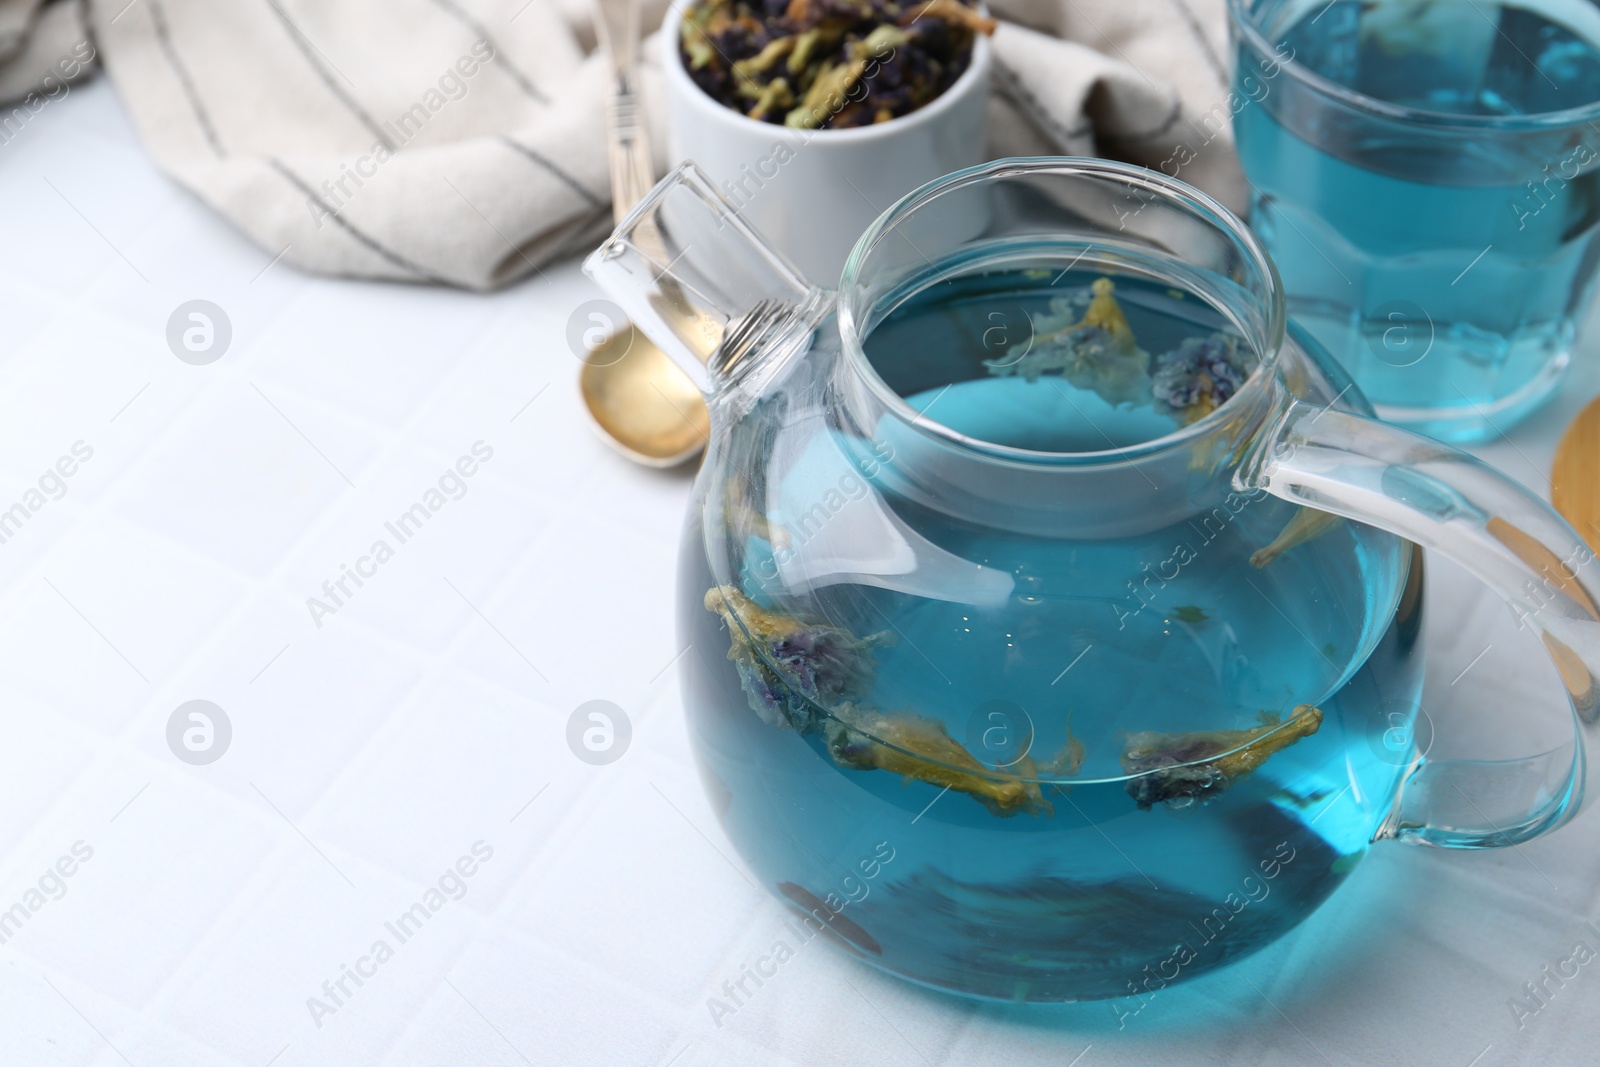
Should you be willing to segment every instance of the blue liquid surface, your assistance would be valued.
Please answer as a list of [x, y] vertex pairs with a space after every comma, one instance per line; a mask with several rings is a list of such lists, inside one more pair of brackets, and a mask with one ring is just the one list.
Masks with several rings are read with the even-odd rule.
[[[758, 718], [727, 654], [732, 636], [721, 618], [701, 605], [713, 579], [697, 519], [687, 533], [681, 571], [687, 708], [699, 766], [727, 832], [758, 877], [792, 903], [842, 902], [833, 932], [865, 961], [916, 981], [967, 995], [1021, 1001], [1058, 1001], [1142, 994], [1261, 947], [1307, 917], [1363, 856], [1406, 762], [1420, 679], [1420, 568], [1397, 540], [1345, 522], [1260, 569], [1248, 560], [1295, 515], [1291, 505], [1266, 496], [1138, 535], [1094, 542], [1007, 533], [1007, 514], [965, 522], [889, 498], [898, 515], [943, 550], [1013, 576], [1016, 586], [1004, 603], [980, 607], [860, 585], [832, 585], [818, 594], [830, 619], [859, 618], [859, 631], [892, 631], [894, 642], [877, 649], [867, 705], [934, 718], [987, 765], [1011, 766], [1023, 750], [1042, 760], [1073, 738], [1084, 746], [1081, 766], [1044, 784], [1048, 811], [1000, 816], [969, 794], [880, 770], [848, 770], [831, 758], [823, 736], [776, 727]], [[1053, 319], [1052, 298], [1084, 299], [1094, 274], [1046, 271], [959, 278], [905, 302], [866, 341], [877, 372], [916, 408], [962, 432], [1033, 450], [1098, 451], [1171, 433], [1178, 425], [1146, 404], [1115, 404], [1052, 373], [1033, 381], [991, 373], [1001, 312], [1009, 344]], [[1120, 760], [1132, 733], [1254, 729], [1309, 702], [1322, 710], [1322, 726], [1207, 800], [1182, 798], [1141, 806]], [[1141, 345], [1155, 352], [1224, 327], [1218, 313], [1184, 293], [1119, 277], [1116, 292]], [[743, 592], [759, 598], [759, 582], [746, 576]]]
[[[1600, 208], [1600, 134], [1582, 121], [1537, 134], [1511, 135], [1488, 129], [1433, 135], [1329, 107], [1279, 74], [1275, 83], [1252, 80], [1256, 98], [1235, 115], [1236, 138], [1252, 190], [1251, 224], [1272, 253], [1291, 297], [1291, 313], [1339, 358], [1383, 415], [1450, 440], [1480, 439], [1504, 430], [1550, 395], [1564, 370], [1592, 289]], [[1587, 0], [1497, 4], [1336, 1], [1330, 7], [1308, 6], [1298, 21], [1272, 35], [1294, 60], [1330, 81], [1386, 103], [1442, 115], [1519, 116], [1582, 108], [1600, 100], [1600, 50], [1563, 20], [1600, 33], [1600, 16]], [[1241, 74], [1256, 73], [1247, 50], [1241, 57]], [[1264, 0], [1257, 11], [1287, 5]]]

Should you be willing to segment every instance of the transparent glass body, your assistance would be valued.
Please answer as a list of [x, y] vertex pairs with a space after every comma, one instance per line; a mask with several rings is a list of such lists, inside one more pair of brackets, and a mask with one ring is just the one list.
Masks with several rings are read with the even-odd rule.
[[1555, 393], [1571, 360], [1577, 329], [1592, 300], [1600, 230], [1600, 139], [1592, 124], [1600, 115], [1600, 9], [1590, 0], [1377, 0], [1230, 0], [1237, 51], [1233, 124], [1251, 195], [1250, 222], [1281, 270], [1293, 315], [1346, 366], [1384, 418], [1447, 441], [1483, 441], [1504, 432]]
[[689, 512], [679, 571], [686, 710], [700, 770], [726, 832], [759, 880], [851, 953], [910, 980], [986, 999], [1061, 1001], [1145, 992], [1257, 949], [1296, 925], [1348, 876], [1373, 841], [1393, 837], [1470, 848], [1524, 839], [1569, 817], [1582, 793], [1581, 743], [1495, 766], [1422, 761], [1409, 731], [1421, 698], [1421, 542], [1443, 546], [1511, 596], [1555, 561], [1575, 561], [1528, 615], [1562, 666], [1575, 709], [1592, 718], [1596, 612], [1577, 537], [1544, 505], [1465, 455], [1374, 422], [1360, 393], [1310, 337], [1286, 323], [1276, 272], [1242, 224], [1200, 193], [1145, 172], [1093, 160], [1006, 161], [952, 176], [907, 197], [861, 238], [837, 293], [807, 288], [688, 164], [670, 177], [586, 266], [706, 386], [714, 433]]

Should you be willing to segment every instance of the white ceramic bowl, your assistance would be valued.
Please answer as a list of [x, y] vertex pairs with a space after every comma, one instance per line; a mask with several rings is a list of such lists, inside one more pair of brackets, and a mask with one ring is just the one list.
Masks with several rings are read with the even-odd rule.
[[978, 33], [968, 68], [945, 92], [924, 107], [884, 123], [848, 129], [801, 130], [754, 120], [712, 99], [690, 78], [679, 53], [681, 17], [676, 5], [668, 13], [658, 38], [665, 76], [669, 147], [674, 162], [693, 159], [719, 186], [749, 222], [816, 284], [835, 287], [850, 249], [869, 224], [905, 194], [935, 178], [985, 161], [985, 116], [991, 63], [989, 38]]

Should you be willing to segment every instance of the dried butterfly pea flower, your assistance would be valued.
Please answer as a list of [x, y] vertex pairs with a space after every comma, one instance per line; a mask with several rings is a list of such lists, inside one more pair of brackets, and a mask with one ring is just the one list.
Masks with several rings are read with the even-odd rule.
[[871, 685], [875, 667], [871, 650], [890, 641], [886, 633], [859, 639], [840, 627], [809, 623], [762, 608], [732, 586], [720, 586], [707, 592], [704, 606], [722, 616], [731, 633], [728, 658], [735, 663], [748, 704], [769, 725], [790, 727], [803, 734], [823, 730], [830, 755], [838, 765], [855, 770], [884, 770], [971, 795], [997, 815], [1048, 814], [1053, 810], [1043, 796], [1039, 777], [1077, 773], [1086, 755], [1082, 742], [1068, 734], [1068, 742], [1052, 758], [1037, 763], [1025, 755], [1008, 769], [984, 766], [936, 720], [909, 713], [885, 713], [857, 701]]
[[1115, 295], [1115, 283], [1103, 276], [1090, 285], [1092, 296], [1080, 319], [1074, 321], [1073, 313], [1078, 304], [1072, 297], [1059, 297], [1051, 301], [1051, 313], [1034, 320], [1034, 339], [1023, 356], [986, 361], [985, 366], [996, 376], [1020, 375], [1032, 381], [1047, 373], [1058, 373], [1079, 388], [1095, 391], [1110, 404], [1151, 402], [1156, 410], [1187, 426], [1211, 413], [1235, 395], [1255, 368], [1254, 355], [1242, 349], [1236, 337], [1216, 332], [1206, 338], [1186, 337], [1178, 347], [1153, 358], [1141, 348]]
[[[1153, 359], [1141, 348], [1115, 295], [1115, 284], [1104, 276], [1093, 281], [1087, 306], [1082, 304], [1082, 294], [1058, 296], [1050, 301], [1050, 313], [1033, 319], [1033, 340], [1022, 356], [985, 360], [984, 365], [992, 376], [1021, 376], [1032, 382], [1047, 374], [1057, 374], [1077, 388], [1093, 391], [1110, 404], [1138, 404], [1149, 398], [1155, 409], [1188, 426], [1221, 407], [1238, 392], [1257, 365], [1253, 354], [1240, 348], [1239, 338], [1217, 332], [1205, 338], [1185, 338], [1178, 347]], [[1343, 520], [1329, 513], [1301, 507], [1271, 543], [1252, 554], [1251, 564], [1262, 569], [1285, 553], [1328, 532]], [[1207, 444], [1197, 447], [1191, 467], [1205, 470], [1217, 456]]]
[[1120, 762], [1126, 774], [1138, 775], [1127, 783], [1126, 790], [1142, 811], [1162, 802], [1179, 809], [1209, 799], [1251, 774], [1275, 753], [1318, 731], [1322, 721], [1322, 711], [1311, 704], [1298, 705], [1287, 722], [1266, 724], [1256, 729], [1203, 731], [1169, 735], [1147, 730], [1129, 736]]
[[936, 98], [967, 70], [976, 33], [993, 33], [996, 23], [963, 0], [701, 0], [687, 10], [682, 21], [681, 50], [686, 69], [700, 88], [722, 104], [757, 119], [801, 128], [820, 129], [872, 124], [910, 113]]
[[1023, 773], [996, 770], [980, 763], [963, 745], [951, 738], [942, 722], [911, 714], [885, 714], [869, 708], [846, 706], [839, 709], [839, 718], [826, 725], [830, 755], [842, 766], [859, 770], [881, 769], [972, 795], [997, 815], [1044, 814], [1052, 810], [1033, 775], [1034, 769], [1025, 756], [1018, 761]]
[[823, 65], [813, 80], [803, 102], [786, 116], [785, 125], [798, 128], [821, 128], [832, 117], [838, 115], [854, 88], [867, 72], [874, 60], [892, 54], [896, 48], [905, 45], [911, 38], [896, 26], [884, 25], [876, 28], [866, 38], [848, 45], [846, 62], [835, 65]]
[[759, 95], [749, 112], [749, 117], [764, 120], [770, 115], [789, 108], [794, 104], [794, 95], [785, 79], [777, 78], [766, 86]]
[[[730, 632], [729, 659], [735, 663], [748, 704], [769, 725], [792, 728], [803, 734], [822, 731], [833, 762], [852, 770], [883, 770], [970, 795], [998, 816], [1052, 814], [1042, 788], [1067, 789], [1050, 778], [1078, 773], [1085, 759], [1085, 746], [1068, 731], [1068, 741], [1050, 759], [1035, 761], [1026, 753], [1007, 768], [986, 766], [950, 735], [941, 721], [907, 712], [887, 713], [859, 702], [874, 681], [873, 649], [889, 642], [887, 633], [860, 639], [841, 627], [805, 622], [761, 607], [730, 585], [708, 590], [704, 607], [722, 616]], [[1273, 754], [1318, 731], [1323, 713], [1312, 705], [1299, 705], [1286, 723], [1271, 722], [1252, 730], [1221, 730], [1168, 735], [1146, 730], [1129, 736], [1122, 758], [1123, 770], [1132, 777], [1125, 788], [1142, 810], [1162, 802], [1178, 808], [1209, 799], [1256, 770]]]
[[1249, 560], [1258, 569], [1264, 568], [1285, 553], [1324, 534], [1342, 522], [1341, 517], [1321, 510], [1301, 507], [1297, 509], [1294, 515], [1271, 543], [1253, 553]]
[[993, 376], [1022, 376], [1032, 382], [1047, 373], [1059, 374], [1075, 387], [1095, 392], [1110, 404], [1137, 403], [1151, 396], [1150, 356], [1139, 347], [1124, 313], [1114, 296], [1114, 283], [1108, 278], [1099, 278], [1091, 285], [1092, 298], [1079, 321], [1071, 321], [1076, 304], [1070, 297], [1052, 300], [1052, 314], [1036, 321], [1034, 341], [1021, 357], [1006, 357], [984, 363]]
[[766, 723], [807, 732], [819, 726], [819, 708], [832, 708], [861, 696], [871, 684], [874, 666], [872, 650], [892, 640], [886, 632], [859, 639], [844, 629], [823, 624], [811, 624], [762, 608], [733, 586], [720, 586], [707, 591], [704, 607], [722, 616], [730, 631], [729, 659], [736, 665], [749, 705]]
[[1254, 359], [1249, 353], [1241, 352], [1236, 338], [1218, 333], [1205, 338], [1186, 338], [1179, 347], [1157, 357], [1153, 377], [1153, 393], [1157, 409], [1166, 411], [1183, 424], [1190, 424], [1209, 414], [1235, 395], [1254, 368]]
[[791, 36], [772, 39], [756, 56], [737, 61], [732, 65], [735, 75], [741, 79], [753, 79], [755, 75], [766, 73], [795, 51], [797, 38]]

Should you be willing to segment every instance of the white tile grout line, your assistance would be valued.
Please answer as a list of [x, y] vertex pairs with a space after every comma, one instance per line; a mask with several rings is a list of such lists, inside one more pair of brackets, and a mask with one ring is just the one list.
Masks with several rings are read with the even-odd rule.
[[326, 864], [340, 876], [351, 889], [356, 889], [355, 885], [333, 861], [280, 809], [256, 786], [254, 782], [249, 782], [250, 786], [273, 811], [314, 851], [323, 859]]
[[43, 980], [80, 1019], [125, 1063], [132, 1067], [132, 1063], [128, 1058], [80, 1009], [50, 980], [48, 976], [42, 975]]
[[253, 676], [249, 680], [248, 685], [253, 685], [291, 646], [292, 642], [286, 642], [282, 648]]

